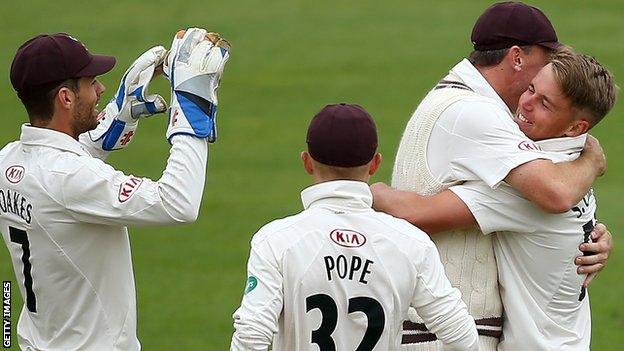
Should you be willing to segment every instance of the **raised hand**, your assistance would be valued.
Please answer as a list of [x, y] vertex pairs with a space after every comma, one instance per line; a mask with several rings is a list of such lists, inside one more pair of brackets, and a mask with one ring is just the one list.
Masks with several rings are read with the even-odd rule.
[[210, 142], [214, 142], [217, 136], [216, 119], [218, 101], [217, 92], [223, 70], [230, 56], [230, 47], [228, 42], [221, 38], [218, 33], [208, 33], [205, 29], [195, 28], [191, 28], [187, 30], [178, 32], [173, 40], [171, 48], [163, 67], [164, 74], [170, 81], [172, 92], [169, 126], [166, 135], [169, 141], [174, 134], [187, 134], [206, 139]]
[[88, 133], [92, 142], [101, 142], [101, 148], [106, 151], [124, 148], [135, 134], [139, 118], [149, 116], [166, 111], [167, 107], [165, 100], [158, 94], [151, 95], [147, 94], [148, 86], [155, 73], [162, 65], [166, 55], [166, 49], [159, 45], [148, 50], [135, 60], [124, 74], [115, 95], [100, 114], [98, 127]]

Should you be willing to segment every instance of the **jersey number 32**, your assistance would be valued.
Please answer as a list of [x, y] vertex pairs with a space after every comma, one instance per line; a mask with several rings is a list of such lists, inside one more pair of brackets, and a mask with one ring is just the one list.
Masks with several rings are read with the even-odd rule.
[[[321, 324], [318, 329], [312, 331], [311, 338], [311, 342], [319, 346], [320, 351], [335, 351], [336, 347], [331, 335], [336, 328], [338, 320], [338, 309], [336, 304], [331, 296], [324, 294], [315, 294], [306, 298], [306, 313], [314, 309], [319, 309], [322, 315], [322, 319]], [[368, 325], [364, 334], [363, 338], [355, 351], [372, 351], [379, 340], [383, 332], [385, 321], [384, 311], [382, 305], [375, 299], [368, 297], [353, 297], [348, 300], [348, 313], [362, 312], [367, 316]]]

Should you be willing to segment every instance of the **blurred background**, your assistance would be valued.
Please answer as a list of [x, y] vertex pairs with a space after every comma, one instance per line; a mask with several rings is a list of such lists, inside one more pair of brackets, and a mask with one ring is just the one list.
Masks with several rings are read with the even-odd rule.
[[[385, 162], [373, 180], [389, 182], [395, 153], [405, 124], [421, 98], [457, 62], [471, 51], [470, 35], [474, 22], [491, 1], [442, 0], [434, 2], [407, 0], [262, 1], [252, 0], [206, 1], [92, 1], [88, 2], [34, 0], [5, 2], [0, 17], [0, 104], [2, 108], [1, 146], [19, 138], [20, 125], [28, 119], [9, 82], [9, 69], [14, 53], [21, 43], [38, 33], [67, 32], [84, 42], [91, 52], [117, 56], [117, 68], [99, 79], [108, 87], [100, 109], [112, 95], [124, 70], [146, 49], [157, 44], [168, 46], [175, 31], [194, 25], [219, 32], [233, 44], [232, 56], [223, 78], [219, 96], [219, 139], [211, 148], [206, 187], [199, 220], [192, 225], [174, 227], [130, 228], [138, 302], [139, 337], [145, 350], [228, 350], [232, 329], [231, 313], [238, 307], [245, 284], [245, 268], [251, 235], [266, 222], [301, 211], [299, 192], [311, 182], [302, 167], [298, 155], [305, 147], [305, 133], [309, 119], [327, 103], [348, 102], [362, 104], [376, 118]], [[619, 139], [624, 135], [623, 108], [621, 101], [604, 121], [591, 132], [600, 140], [608, 157], [608, 172], [594, 184], [599, 204], [598, 218], [609, 226], [616, 242], [607, 268], [591, 285], [593, 329], [593, 350], [621, 350], [624, 343], [624, 315], [623, 286], [620, 273], [624, 268], [621, 234], [624, 230], [621, 200], [624, 194], [624, 143]], [[531, 1], [550, 17], [561, 41], [595, 57], [613, 72], [621, 87], [624, 80], [624, 32], [621, 0]], [[159, 179], [170, 148], [164, 137], [167, 116], [161, 115], [144, 121], [130, 147], [111, 156], [107, 162], [127, 173]], [[13, 281], [13, 333], [22, 303], [7, 249], [0, 249], [0, 279]], [[170, 96], [163, 78], [151, 85], [151, 91]], [[13, 349], [17, 349], [17, 337], [13, 334]]]

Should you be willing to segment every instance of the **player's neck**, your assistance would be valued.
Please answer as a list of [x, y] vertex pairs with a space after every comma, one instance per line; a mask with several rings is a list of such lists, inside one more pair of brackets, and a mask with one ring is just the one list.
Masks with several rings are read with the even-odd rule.
[[477, 67], [478, 70], [507, 106], [512, 113], [516, 111], [518, 102], [520, 95], [517, 91], [516, 84], [514, 84], [513, 77], [508, 73], [503, 65], [499, 64], [494, 66], [486, 67]]
[[355, 177], [347, 177], [339, 175], [322, 175], [314, 174], [314, 184], [318, 184], [327, 182], [340, 180], [357, 181], [361, 182], [368, 183], [370, 176], [366, 175], [367, 176]]
[[39, 119], [35, 119], [31, 120], [31, 125], [36, 127], [49, 129], [57, 131], [68, 135], [77, 140], [79, 136], [75, 134], [72, 127], [70, 123], [68, 123], [68, 119], [63, 116], [59, 115], [55, 113], [51, 119], [47, 120]]

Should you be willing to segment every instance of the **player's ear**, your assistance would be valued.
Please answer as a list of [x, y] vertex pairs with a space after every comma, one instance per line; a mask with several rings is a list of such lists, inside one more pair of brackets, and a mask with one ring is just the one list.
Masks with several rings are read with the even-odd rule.
[[368, 173], [371, 177], [377, 171], [382, 161], [382, 157], [380, 153], [376, 153], [371, 162], [370, 163], [369, 171]]
[[314, 173], [314, 167], [313, 165], [312, 158], [307, 151], [302, 151], [304, 152], [301, 152], [300, 156], [303, 162], [304, 168], [306, 172], [307, 173], [311, 175]]
[[522, 68], [524, 51], [519, 47], [519, 46], [515, 45], [509, 49], [507, 54], [505, 57], [505, 59], [510, 67], [515, 71], [520, 71]]
[[590, 122], [585, 119], [580, 119], [575, 121], [573, 125], [570, 127], [566, 133], [564, 133], [564, 136], [571, 137], [575, 137], [585, 133], [589, 130]]
[[76, 97], [74, 92], [70, 88], [63, 86], [58, 91], [55, 97], [55, 105], [61, 109], [67, 110], [71, 108], [72, 103], [74, 102]]

